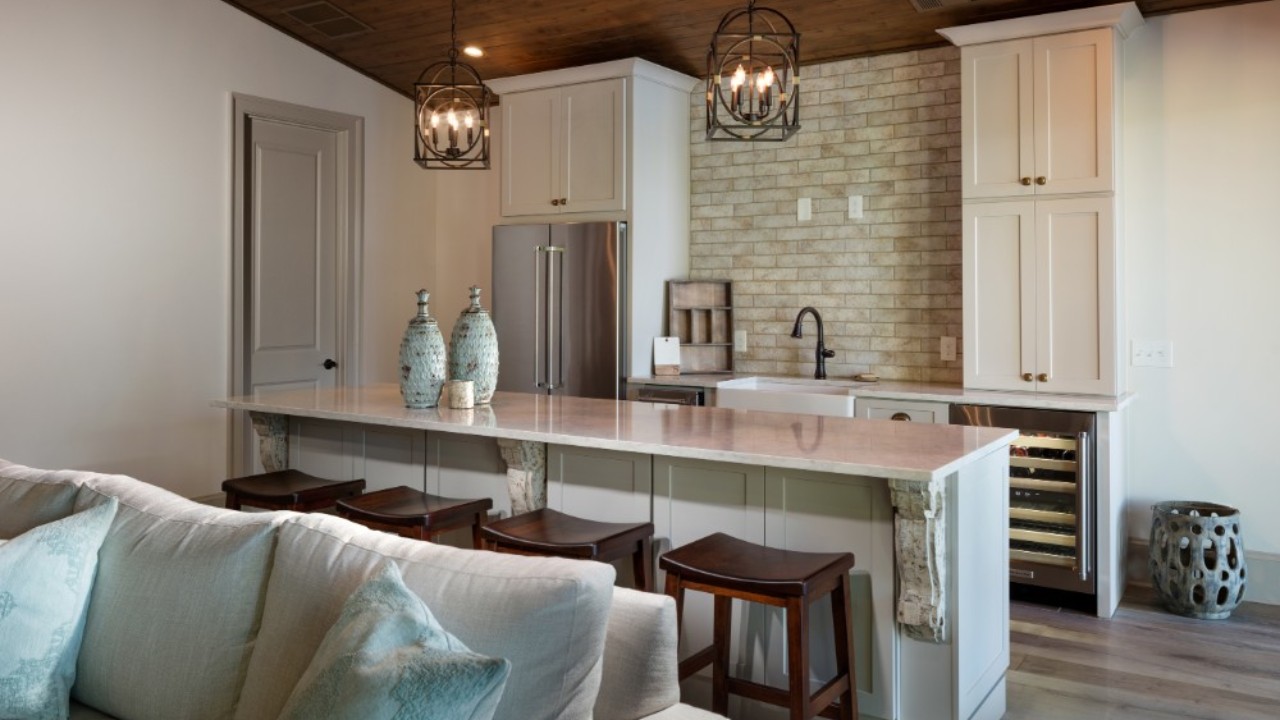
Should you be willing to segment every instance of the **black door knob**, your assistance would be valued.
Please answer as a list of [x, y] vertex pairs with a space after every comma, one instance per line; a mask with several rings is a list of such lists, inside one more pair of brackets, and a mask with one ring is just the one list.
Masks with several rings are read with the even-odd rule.
[[323, 363], [323, 367], [328, 370], [336, 368], [338, 364], [332, 359], [326, 359]]

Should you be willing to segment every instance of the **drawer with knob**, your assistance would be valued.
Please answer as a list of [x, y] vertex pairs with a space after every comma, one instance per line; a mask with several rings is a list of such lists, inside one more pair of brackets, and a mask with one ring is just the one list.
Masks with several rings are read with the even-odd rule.
[[855, 401], [855, 415], [860, 418], [923, 423], [948, 424], [949, 404], [933, 402], [859, 397]]

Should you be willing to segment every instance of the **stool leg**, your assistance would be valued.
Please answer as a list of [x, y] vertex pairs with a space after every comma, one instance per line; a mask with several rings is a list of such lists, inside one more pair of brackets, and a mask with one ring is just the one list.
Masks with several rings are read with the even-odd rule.
[[646, 592], [651, 590], [651, 582], [649, 578], [649, 564], [651, 553], [651, 542], [649, 538], [645, 538], [638, 542], [638, 546], [633, 556], [633, 572], [636, 589]]
[[809, 645], [808, 628], [809, 607], [807, 598], [789, 598], [786, 605], [790, 715], [790, 720], [808, 720], [810, 703], [809, 686]]
[[839, 720], [856, 720], [858, 716], [858, 701], [856, 669], [853, 653], [852, 616], [852, 602], [849, 577], [846, 573], [831, 595], [831, 602], [835, 640], [836, 668], [837, 676], [844, 674], [848, 676], [849, 690], [839, 697]]
[[241, 510], [241, 502], [237, 493], [231, 492], [225, 492], [225, 508], [232, 510]]
[[714, 651], [712, 681], [712, 711], [724, 715], [728, 713], [728, 694], [727, 683], [730, 643], [732, 608], [732, 598], [728, 596], [714, 595], [713, 641]]
[[684, 587], [680, 584], [678, 576], [674, 573], [668, 572], [666, 576], [665, 589], [665, 594], [673, 598], [675, 603], [677, 618], [677, 642], [679, 639], [679, 634], [682, 629], [683, 613]]
[[481, 533], [481, 529], [484, 521], [485, 513], [477, 512], [472, 527], [472, 533], [473, 549], [484, 549], [484, 541]]

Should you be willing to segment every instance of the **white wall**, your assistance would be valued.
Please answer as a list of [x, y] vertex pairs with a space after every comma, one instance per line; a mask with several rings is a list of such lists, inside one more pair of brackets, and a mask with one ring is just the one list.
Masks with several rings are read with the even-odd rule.
[[363, 370], [365, 382], [395, 380], [399, 337], [414, 308], [412, 291], [434, 282], [434, 175], [412, 164], [410, 101], [217, 0], [19, 0], [6, 3], [0, 30], [0, 331], [0, 458], [40, 467], [72, 467], [129, 473], [189, 496], [214, 492], [227, 469], [227, 414], [208, 405], [228, 392], [231, 263], [231, 92], [238, 92], [362, 116], [366, 119]]
[[1153, 501], [1191, 499], [1229, 504], [1242, 509], [1245, 543], [1252, 553], [1280, 554], [1280, 524], [1273, 519], [1280, 502], [1280, 446], [1274, 426], [1280, 401], [1280, 225], [1280, 2], [1274, 1], [1151, 18], [1125, 46], [1125, 166], [1128, 317], [1132, 339], [1166, 339], [1173, 343], [1173, 369], [1130, 368], [1131, 386], [1139, 396], [1132, 408], [1129, 517], [1132, 536], [1146, 539]]

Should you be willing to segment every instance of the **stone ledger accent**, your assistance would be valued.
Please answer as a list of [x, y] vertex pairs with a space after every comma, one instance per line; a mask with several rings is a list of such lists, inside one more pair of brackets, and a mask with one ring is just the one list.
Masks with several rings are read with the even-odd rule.
[[[958, 47], [945, 47], [803, 66], [800, 133], [784, 143], [706, 142], [704, 93], [691, 94], [691, 275], [696, 279], [728, 279], [734, 281], [735, 329], [748, 331], [750, 350], [735, 357], [738, 372], [804, 375], [813, 373], [813, 327], [801, 341], [788, 336], [798, 309], [813, 304], [824, 317], [827, 346], [838, 353], [826, 366], [832, 378], [870, 371], [887, 379], [960, 383], [963, 362], [940, 360], [939, 337], [961, 335], [960, 69]], [[864, 197], [864, 218], [847, 219], [849, 195]], [[797, 199], [813, 198], [812, 221], [797, 222]]]
[[546, 443], [522, 441], [499, 438], [497, 442], [503, 460], [507, 466], [507, 475], [511, 506], [511, 511], [513, 516], [544, 508], [547, 504], [546, 483]]
[[929, 482], [890, 480], [891, 502], [895, 509], [894, 529], [895, 537], [895, 551], [898, 561], [898, 578], [896, 618], [909, 638], [937, 643], [946, 642], [946, 563], [945, 490], [943, 481]]
[[265, 472], [281, 471], [288, 468], [288, 416], [250, 411], [249, 416], [259, 440], [259, 457]]

